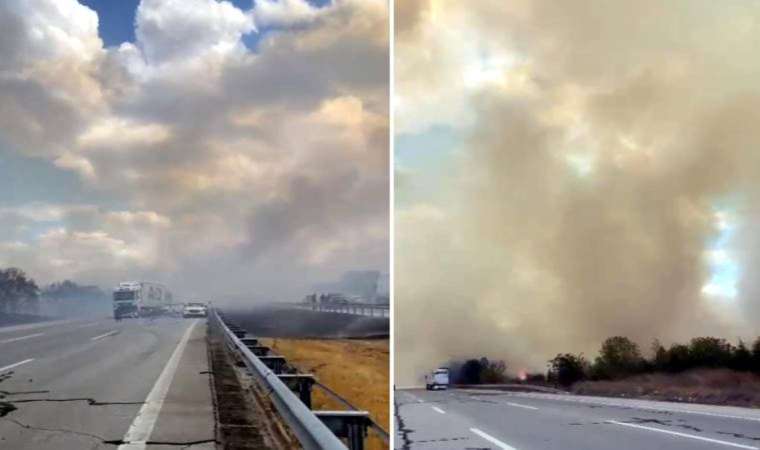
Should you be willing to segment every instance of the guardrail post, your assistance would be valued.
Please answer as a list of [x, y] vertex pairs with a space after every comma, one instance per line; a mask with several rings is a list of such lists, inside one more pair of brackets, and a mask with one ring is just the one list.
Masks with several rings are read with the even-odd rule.
[[240, 339], [243, 344], [245, 345], [249, 348], [253, 346], [254, 347], [258, 345], [258, 338], [252, 337], [245, 337]]
[[276, 374], [281, 374], [286, 364], [286, 360], [284, 357], [277, 355], [273, 355], [269, 356], [259, 356], [259, 359], [271, 370]]
[[255, 355], [259, 357], [266, 356], [270, 353], [271, 348], [267, 346], [253, 345], [252, 346], [246, 345], [247, 348]]
[[277, 376], [295, 393], [298, 394], [301, 401], [310, 409], [312, 408], [311, 396], [312, 390], [312, 386], [317, 382], [312, 374], [281, 374]]
[[367, 431], [370, 421], [368, 412], [364, 411], [315, 411], [314, 413], [336, 436], [346, 439], [350, 450], [363, 450], [364, 446], [364, 439], [367, 435]]

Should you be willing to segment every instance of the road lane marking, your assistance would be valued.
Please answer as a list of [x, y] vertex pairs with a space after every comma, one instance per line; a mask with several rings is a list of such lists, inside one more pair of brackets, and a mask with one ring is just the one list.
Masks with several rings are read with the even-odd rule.
[[424, 401], [416, 396], [410, 393], [406, 393], [410, 398], [418, 403], [424, 403]]
[[741, 444], [709, 438], [678, 432], [640, 425], [616, 421], [612, 420], [608, 420], [607, 423], [613, 424], [662, 433], [697, 440], [723, 445], [751, 450], [758, 450], [758, 447]]
[[470, 431], [484, 439], [490, 442], [504, 450], [516, 450], [516, 449], [501, 441], [476, 428], [470, 428]]
[[95, 337], [92, 337], [91, 340], [94, 341], [107, 337], [111, 336], [117, 333], [118, 333], [119, 330], [113, 330], [111, 331]]
[[527, 405], [520, 404], [511, 402], [507, 402], [508, 405], [515, 407], [527, 409], [532, 410], [538, 410], [539, 408]]
[[445, 411], [437, 407], [434, 406], [430, 408], [434, 409], [433, 410], [441, 414], [445, 414]]
[[66, 324], [75, 322], [75, 320], [58, 320], [56, 321], [50, 321], [27, 324], [0, 327], [0, 333], [19, 331], [29, 329], [47, 327]]
[[27, 359], [10, 365], [0, 368], [0, 373], [27, 363], [34, 361], [33, 357], [32, 359]]
[[164, 401], [177, 369], [180, 360], [193, 329], [198, 322], [194, 319], [185, 332], [160, 375], [123, 439], [126, 443], [119, 446], [117, 450], [141, 450], [146, 448], [146, 443], [149, 439], [157, 420]]
[[100, 322], [92, 322], [90, 323], [78, 326], [77, 328], [83, 328], [92, 326], [100, 324]]
[[2, 344], [14, 342], [27, 339], [44, 335], [46, 333], [36, 333], [34, 334], [28, 335], [15, 338], [8, 339], [0, 341], [0, 344]]

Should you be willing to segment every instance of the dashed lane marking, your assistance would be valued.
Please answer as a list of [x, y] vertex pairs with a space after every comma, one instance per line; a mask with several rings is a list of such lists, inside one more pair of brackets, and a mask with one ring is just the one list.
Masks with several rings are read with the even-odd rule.
[[613, 420], [608, 420], [607, 423], [623, 426], [649, 431], [662, 433], [684, 438], [703, 441], [726, 446], [751, 450], [758, 450], [758, 447], [752, 446], [726, 441], [703, 437], [685, 433], [678, 432], [651, 427], [636, 424], [621, 422]]

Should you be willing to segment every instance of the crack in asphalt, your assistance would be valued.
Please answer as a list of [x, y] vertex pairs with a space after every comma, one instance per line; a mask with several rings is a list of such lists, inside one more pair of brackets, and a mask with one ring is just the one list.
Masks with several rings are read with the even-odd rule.
[[407, 429], [403, 419], [400, 413], [401, 407], [406, 405], [396, 403], [396, 407], [394, 413], [399, 426], [397, 433], [400, 437], [402, 441], [402, 450], [410, 450], [412, 442], [408, 435], [415, 430]]
[[105, 438], [94, 434], [78, 431], [66, 429], [50, 428], [43, 427], [26, 424], [15, 419], [9, 418], [1, 418], [0, 420], [7, 422], [12, 423], [22, 428], [31, 430], [40, 431], [73, 434], [94, 439], [100, 440], [101, 442], [105, 442]]
[[676, 424], [672, 423], [672, 420], [667, 420], [647, 418], [633, 417], [632, 419], [621, 422], [636, 424], [655, 424], [667, 427], [675, 427], [682, 428], [687, 430], [696, 432], [701, 433], [703, 430], [697, 427], [686, 424]]
[[[209, 443], [219, 443], [214, 439], [203, 439], [205, 440], [187, 441], [153, 441], [149, 440], [144, 442], [145, 445], [179, 446], [183, 448]], [[130, 444], [133, 442], [123, 440], [104, 440], [103, 443], [110, 445], [123, 445]]]
[[[24, 423], [18, 420], [10, 418], [0, 418], [0, 420], [14, 424], [24, 429], [47, 432], [56, 433], [72, 434], [88, 438], [97, 440], [104, 444], [115, 446], [130, 444], [132, 442], [121, 439], [116, 440], [112, 439], [107, 439], [101, 436], [94, 434], [75, 430], [59, 428], [49, 428], [40, 426], [36, 426]], [[217, 443], [215, 438], [192, 441], [154, 441], [150, 440], [143, 442], [147, 445], [176, 446], [184, 448], [209, 443]]]
[[39, 399], [28, 399], [12, 400], [3, 403], [17, 404], [22, 403], [51, 402], [87, 402], [91, 406], [101, 406], [124, 405], [141, 405], [146, 402], [104, 402], [98, 401], [92, 398], [43, 398]]
[[741, 439], [745, 439], [755, 441], [760, 441], [760, 436], [748, 436], [744, 434], [740, 433], [730, 432], [716, 431], [717, 434], [726, 435]]
[[8, 414], [17, 409], [13, 404], [6, 402], [0, 402], [0, 418], [4, 417]]
[[50, 393], [50, 391], [48, 390], [26, 391], [8, 391], [0, 390], [0, 398], [4, 398], [6, 396], [20, 395], [35, 394], [43, 394]]

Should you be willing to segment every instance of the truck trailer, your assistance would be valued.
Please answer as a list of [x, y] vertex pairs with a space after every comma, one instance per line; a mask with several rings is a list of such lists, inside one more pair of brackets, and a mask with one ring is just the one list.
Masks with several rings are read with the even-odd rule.
[[171, 293], [164, 285], [157, 283], [141, 281], [133, 282], [122, 282], [114, 289], [113, 296], [113, 310], [115, 319], [145, 317], [166, 314], [173, 302], [173, 298]]

